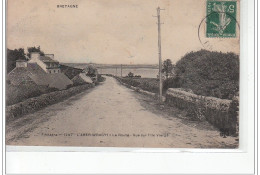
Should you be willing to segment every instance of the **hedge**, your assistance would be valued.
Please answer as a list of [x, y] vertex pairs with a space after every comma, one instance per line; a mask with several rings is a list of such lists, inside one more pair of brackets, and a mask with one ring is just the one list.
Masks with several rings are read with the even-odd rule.
[[238, 135], [238, 97], [234, 98], [233, 100], [221, 99], [213, 97], [209, 97], [197, 95], [189, 92], [183, 91], [179, 89], [169, 88], [166, 93], [166, 102], [171, 105], [173, 105], [181, 109], [185, 109], [189, 113], [195, 117], [201, 120], [204, 119], [216, 127], [225, 132], [232, 135]]
[[22, 102], [9, 106], [6, 107], [6, 120], [8, 121], [13, 118], [16, 118], [29, 113], [39, 110], [49, 105], [51, 105], [59, 102], [65, 99], [83, 91], [92, 87], [94, 86], [91, 84], [86, 84], [84, 85], [78, 86], [69, 88], [69, 89], [51, 92], [51, 93], [41, 95], [37, 97], [30, 98]]

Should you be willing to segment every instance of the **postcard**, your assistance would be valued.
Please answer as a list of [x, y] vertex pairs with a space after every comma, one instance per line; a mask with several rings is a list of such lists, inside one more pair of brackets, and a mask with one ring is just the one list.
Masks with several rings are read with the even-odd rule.
[[6, 37], [6, 105], [5, 109], [6, 131], [6, 145], [19, 146], [52, 146], [97, 147], [154, 148], [224, 148], [231, 149], [239, 147], [239, 117], [240, 45], [240, 0], [83, 0], [64, 1], [60, 0], [7, 0]]

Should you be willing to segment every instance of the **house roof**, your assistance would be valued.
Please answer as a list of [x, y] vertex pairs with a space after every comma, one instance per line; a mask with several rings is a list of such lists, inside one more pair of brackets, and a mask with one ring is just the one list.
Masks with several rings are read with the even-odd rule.
[[80, 72], [79, 77], [85, 81], [87, 83], [93, 83], [92, 79], [88, 76], [87, 77], [85, 73], [81, 73]]
[[47, 56], [40, 56], [40, 60], [45, 63], [50, 62], [55, 63], [59, 63], [59, 62]]
[[54, 87], [60, 89], [66, 89], [67, 86], [73, 84], [73, 83], [67, 76], [62, 73], [56, 73], [54, 74], [49, 74], [50, 76], [49, 85], [50, 87]]
[[32, 81], [36, 83], [38, 85], [42, 85], [52, 87], [59, 89], [64, 89], [68, 86], [67, 85], [73, 84], [73, 83], [67, 76], [62, 73], [58, 73], [52, 74], [47, 73], [36, 63], [28, 63], [28, 66], [26, 67], [17, 67], [12, 71], [8, 74], [7, 79], [9, 79], [13, 85], [18, 85], [23, 82], [28, 81]]
[[77, 75], [71, 80], [75, 83], [93, 83], [93, 82], [89, 76], [85, 76], [87, 75], [85, 73], [81, 73]]
[[27, 62], [27, 60], [18, 59], [18, 60], [15, 61], [17, 62]]
[[27, 65], [27, 69], [30, 73], [35, 74], [46, 74], [46, 72], [36, 63], [30, 63]]
[[19, 85], [24, 82], [26, 82], [33, 81], [29, 75], [30, 75], [30, 73], [26, 68], [22, 67], [18, 67], [14, 69], [9, 73], [8, 72], [7, 79], [10, 80], [13, 85]]

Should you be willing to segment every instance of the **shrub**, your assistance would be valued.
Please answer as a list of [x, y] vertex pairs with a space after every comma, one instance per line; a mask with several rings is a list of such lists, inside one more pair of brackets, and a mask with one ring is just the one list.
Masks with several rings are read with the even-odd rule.
[[98, 73], [97, 80], [99, 82], [103, 82], [107, 79], [106, 78], [102, 76], [99, 74]]
[[75, 68], [61, 64], [60, 65], [61, 72], [65, 74], [69, 79], [73, 79], [74, 77], [82, 72], [82, 69]]
[[43, 108], [49, 105], [54, 104], [65, 99], [92, 87], [94, 87], [90, 84], [85, 84], [85, 85], [74, 87], [65, 90], [57, 91], [46, 94], [44, 94], [34, 98], [30, 98], [23, 101], [19, 103], [9, 106], [6, 107], [6, 120], [7, 122], [11, 120], [12, 118], [16, 118], [21, 116]]
[[206, 117], [205, 116], [206, 110], [205, 106], [202, 101], [197, 101], [193, 100], [192, 105], [190, 105], [190, 106], [187, 110], [187, 116], [193, 119], [201, 121], [206, 120]]
[[40, 96], [40, 95], [56, 91], [58, 91], [58, 89], [56, 88], [44, 86], [35, 85], [37, 84], [31, 82], [27, 82], [27, 83], [16, 86], [8, 83], [6, 85], [6, 104], [9, 105], [15, 104], [19, 102], [21, 102], [29, 98]]
[[178, 77], [172, 77], [170, 78], [169, 78], [163, 81], [163, 92], [166, 92], [168, 88], [180, 88], [179, 79]]
[[128, 77], [134, 77], [134, 74], [131, 72], [129, 72], [128, 75]]
[[141, 84], [140, 83], [139, 81], [135, 81], [135, 79], [129, 78], [124, 78], [120, 79], [123, 80], [121, 81], [132, 86], [137, 87]]
[[117, 79], [128, 85], [140, 88], [147, 91], [155, 93], [158, 93], [159, 89], [159, 80], [154, 78], [138, 78], [134, 77], [132, 78], [128, 77], [120, 78], [118, 77]]
[[239, 90], [239, 56], [233, 53], [209, 52], [211, 51], [202, 50], [201, 51], [193, 52], [187, 54], [180, 60], [176, 63], [175, 72], [178, 78], [177, 83], [175, 81], [167, 83], [167, 87], [174, 87], [176, 83], [178, 87], [190, 89], [196, 94], [207, 96], [211, 96], [224, 99], [231, 99]]
[[6, 86], [6, 105], [11, 105], [22, 101], [29, 98], [38, 96], [42, 94], [41, 90], [35, 85], [22, 85], [16, 86], [8, 84]]

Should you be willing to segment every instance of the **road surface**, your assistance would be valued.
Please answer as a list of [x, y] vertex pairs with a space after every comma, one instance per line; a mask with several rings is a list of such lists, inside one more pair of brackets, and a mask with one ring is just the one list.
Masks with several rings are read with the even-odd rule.
[[192, 121], [186, 118], [184, 112], [164, 105], [159, 105], [154, 99], [145, 96], [123, 86], [114, 79], [110, 77], [106, 77], [106, 81], [94, 88], [86, 91], [64, 101], [48, 107], [32, 114], [27, 115], [11, 122], [6, 125], [6, 141], [8, 145], [29, 145], [34, 146], [38, 145], [45, 146], [78, 146], [101, 147], [147, 147], [180, 148], [218, 148], [235, 147], [239, 144], [235, 137], [222, 138], [219, 134], [218, 130], [206, 122]]

